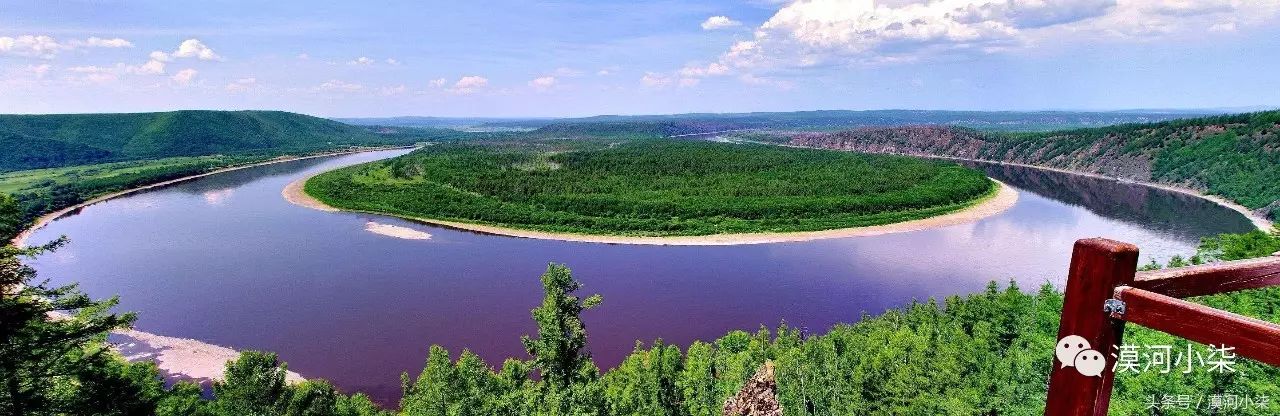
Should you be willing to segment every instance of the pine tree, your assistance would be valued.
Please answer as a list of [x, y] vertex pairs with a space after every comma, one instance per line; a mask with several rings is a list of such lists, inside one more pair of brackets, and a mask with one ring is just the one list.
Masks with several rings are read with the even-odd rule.
[[256, 351], [246, 351], [241, 353], [238, 359], [227, 363], [223, 381], [213, 383], [213, 390], [216, 400], [214, 404], [216, 414], [229, 416], [236, 415], [274, 415], [287, 406], [290, 392], [285, 382], [287, 367], [280, 363], [276, 354]]
[[[104, 342], [108, 331], [129, 326], [135, 319], [132, 314], [115, 315], [106, 312], [117, 303], [115, 298], [99, 301], [92, 300], [73, 285], [52, 287], [47, 280], [38, 280], [35, 270], [22, 263], [21, 258], [39, 255], [56, 249], [64, 240], [59, 240], [40, 247], [20, 249], [7, 245], [0, 249], [0, 414], [18, 416], [71, 413], [109, 412], [91, 406], [105, 406], [122, 409], [145, 407], [159, 397], [148, 383], [155, 379], [154, 369], [117, 366], [116, 358]], [[111, 404], [99, 401], [107, 391], [111, 397]], [[5, 197], [0, 206], [12, 207], [12, 200]], [[0, 208], [0, 212], [11, 212], [12, 208]]]

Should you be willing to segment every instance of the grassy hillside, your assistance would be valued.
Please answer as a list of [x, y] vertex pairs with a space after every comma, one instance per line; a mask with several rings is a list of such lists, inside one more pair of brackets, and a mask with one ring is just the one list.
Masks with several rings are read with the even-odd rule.
[[612, 235], [655, 236], [761, 232], [809, 231], [883, 224], [928, 217], [960, 209], [992, 191], [994, 185], [979, 172], [954, 164], [908, 158], [689, 141], [640, 140], [588, 149], [582, 141], [563, 145], [576, 147], [533, 148], [514, 144], [487, 147], [452, 145], [431, 146], [397, 159], [344, 169], [318, 176], [307, 183], [306, 192], [334, 206], [355, 210], [385, 212], [414, 217], [459, 221], [546, 231]]
[[352, 145], [411, 144], [419, 139], [411, 135], [380, 135], [365, 129], [325, 119], [287, 112], [267, 111], [194, 111], [153, 113], [34, 115], [0, 115], [0, 172], [167, 157], [224, 154], [303, 152]]
[[1169, 121], [1149, 124], [1130, 124], [1107, 127], [1036, 133], [994, 133], [950, 127], [906, 127], [861, 129], [834, 133], [800, 134], [757, 138], [784, 141], [794, 145], [874, 152], [928, 154], [1015, 162], [1094, 173], [1122, 178], [1184, 186], [1222, 196], [1276, 218], [1280, 213], [1280, 149], [1280, 110], [1255, 113]]

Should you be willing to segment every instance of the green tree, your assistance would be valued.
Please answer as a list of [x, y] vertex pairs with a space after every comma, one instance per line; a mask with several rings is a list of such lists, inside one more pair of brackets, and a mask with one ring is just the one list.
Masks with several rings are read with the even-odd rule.
[[527, 351], [533, 358], [533, 365], [539, 372], [545, 384], [562, 389], [581, 381], [590, 381], [589, 375], [595, 366], [586, 350], [587, 336], [586, 328], [580, 317], [581, 312], [599, 305], [602, 299], [598, 294], [582, 299], [572, 293], [581, 288], [581, 283], [573, 279], [570, 270], [564, 265], [550, 264], [541, 278], [544, 289], [544, 300], [540, 306], [531, 311], [538, 328], [537, 338], [523, 336], [522, 341]]
[[283, 414], [285, 416], [332, 416], [337, 414], [338, 392], [329, 382], [322, 380], [308, 380], [290, 387], [290, 393]]
[[[38, 255], [56, 249], [63, 241], [59, 240], [41, 247], [23, 249], [7, 246], [0, 248], [0, 414], [19, 416], [31, 415], [111, 413], [145, 406], [158, 398], [146, 381], [155, 377], [154, 369], [130, 366], [116, 367], [115, 357], [103, 341], [110, 330], [128, 327], [135, 319], [132, 314], [114, 315], [107, 311], [117, 303], [115, 298], [98, 301], [92, 300], [72, 285], [54, 287], [46, 280], [38, 280], [35, 270], [23, 263], [20, 258]], [[104, 395], [112, 395], [111, 403], [103, 402]], [[109, 406], [107, 410], [87, 406]], [[0, 205], [11, 206], [11, 201]], [[126, 371], [117, 375], [116, 370]]]
[[249, 415], [262, 416], [278, 414], [282, 408], [287, 408], [290, 390], [285, 382], [287, 365], [280, 363], [276, 354], [256, 351], [246, 351], [241, 353], [237, 360], [228, 362], [224, 374], [224, 380], [213, 383], [213, 391], [216, 399], [214, 403], [214, 414], [232, 416]]
[[402, 375], [403, 393], [401, 408], [403, 414], [415, 416], [445, 416], [449, 414], [449, 408], [456, 400], [456, 379], [449, 352], [441, 346], [434, 345], [430, 347], [426, 364], [416, 381], [410, 382], [407, 374]]
[[176, 383], [158, 403], [155, 412], [157, 416], [200, 416], [207, 415], [202, 397], [202, 388], [197, 384], [185, 381]]
[[701, 341], [696, 341], [688, 348], [685, 360], [677, 381], [681, 393], [683, 405], [686, 413], [695, 416], [715, 416], [720, 415], [725, 397], [719, 397], [715, 389], [717, 373], [714, 362], [715, 350], [711, 345]]
[[18, 203], [13, 197], [5, 194], [0, 194], [0, 245], [8, 244], [21, 230], [25, 223], [23, 219], [23, 213]]
[[600, 373], [586, 350], [587, 332], [580, 315], [584, 311], [599, 305], [602, 299], [598, 294], [583, 299], [573, 294], [583, 286], [572, 277], [570, 270], [564, 265], [550, 264], [541, 278], [544, 290], [544, 299], [540, 306], [531, 311], [538, 328], [537, 338], [525, 336], [522, 341], [527, 351], [533, 358], [531, 363], [541, 377], [537, 414], [560, 415], [600, 414], [604, 410], [603, 389], [599, 381]]

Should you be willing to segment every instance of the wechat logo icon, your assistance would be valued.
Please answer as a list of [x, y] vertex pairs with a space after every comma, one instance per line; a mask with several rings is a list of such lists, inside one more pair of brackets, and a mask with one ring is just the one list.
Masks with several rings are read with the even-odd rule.
[[1082, 375], [1091, 377], [1100, 376], [1106, 365], [1106, 360], [1102, 353], [1092, 349], [1089, 341], [1082, 337], [1075, 335], [1070, 335], [1059, 340], [1055, 349], [1056, 357], [1062, 364], [1061, 368], [1073, 367]]

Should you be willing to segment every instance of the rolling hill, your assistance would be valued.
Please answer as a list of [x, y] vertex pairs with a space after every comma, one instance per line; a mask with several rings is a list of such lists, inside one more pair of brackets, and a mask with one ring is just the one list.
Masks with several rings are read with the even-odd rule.
[[157, 113], [35, 115], [0, 115], [0, 172], [110, 162], [183, 156], [313, 151], [352, 145], [377, 145], [414, 143], [417, 137], [396, 135], [380, 135], [363, 128], [321, 118], [279, 111], [211, 111], [189, 110]]
[[1280, 110], [1254, 113], [1176, 120], [1147, 124], [1129, 124], [1106, 127], [1034, 133], [997, 133], [945, 126], [866, 128], [830, 133], [804, 133], [761, 136], [768, 140], [782, 141], [793, 145], [881, 153], [923, 154], [1018, 163], [1099, 174], [1124, 179], [1154, 182], [1187, 187], [1222, 196], [1274, 218], [1280, 217]]

